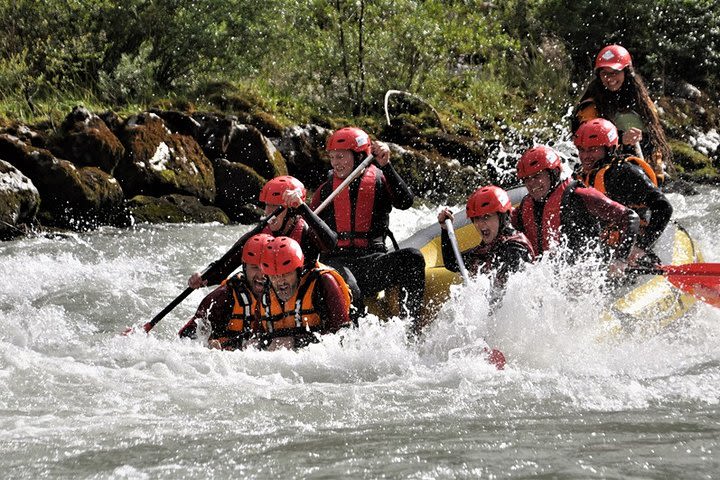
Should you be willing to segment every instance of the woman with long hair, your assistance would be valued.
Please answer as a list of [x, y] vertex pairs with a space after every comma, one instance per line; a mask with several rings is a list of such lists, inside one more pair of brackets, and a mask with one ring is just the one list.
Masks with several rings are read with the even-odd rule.
[[617, 45], [610, 45], [603, 48], [596, 57], [594, 69], [595, 75], [583, 94], [579, 103], [575, 108], [572, 120], [573, 135], [582, 123], [598, 117], [608, 120], [617, 126], [624, 152], [644, 158], [652, 167], [660, 181], [664, 180], [665, 170], [672, 169], [672, 155], [655, 106], [641, 77], [633, 68], [631, 55], [624, 47]]

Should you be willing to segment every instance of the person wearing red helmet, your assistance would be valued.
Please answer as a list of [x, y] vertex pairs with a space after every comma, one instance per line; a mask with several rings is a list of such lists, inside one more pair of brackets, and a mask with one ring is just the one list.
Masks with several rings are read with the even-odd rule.
[[670, 220], [673, 210], [672, 206], [666, 197], [658, 187], [655, 172], [642, 158], [622, 155], [618, 148], [619, 135], [615, 126], [607, 120], [598, 118], [584, 123], [577, 131], [574, 137], [574, 143], [578, 149], [584, 184], [595, 188], [612, 199], [634, 210], [640, 217], [640, 232], [627, 260], [632, 264], [642, 259], [654, 264], [660, 263], [657, 257], [650, 249], [663, 232]]
[[[306, 255], [308, 263], [312, 264], [318, 260], [320, 252], [332, 250], [336, 246], [337, 236], [324, 221], [311, 210], [305, 202], [306, 198], [306, 190], [302, 182], [291, 176], [278, 176], [267, 182], [260, 191], [259, 199], [264, 208], [265, 215], [269, 215], [281, 206], [286, 208], [261, 232], [276, 236], [287, 235], [300, 243]], [[198, 288], [202, 286], [218, 284], [240, 266], [242, 260], [239, 254], [228, 258], [221, 265], [217, 265], [212, 274], [207, 276], [205, 283], [200, 277], [200, 272], [193, 273], [188, 282], [191, 288]], [[247, 234], [238, 240], [238, 244], [245, 242]]]
[[327, 141], [327, 149], [332, 168], [327, 181], [317, 189], [311, 203], [311, 207], [317, 207], [371, 152], [375, 157], [377, 165], [371, 165], [341, 193], [333, 201], [321, 214], [322, 219], [338, 234], [337, 246], [333, 251], [321, 253], [321, 260], [339, 271], [351, 287], [355, 298], [355, 306], [363, 310], [362, 298], [392, 287], [401, 287], [407, 295], [399, 295], [402, 299], [401, 312], [412, 319], [414, 330], [419, 329], [425, 286], [425, 261], [419, 250], [406, 248], [388, 252], [385, 242], [388, 235], [394, 241], [389, 230], [389, 218], [392, 208], [404, 210], [412, 206], [415, 196], [390, 163], [390, 152], [388, 146], [381, 142], [372, 142], [366, 132], [358, 128], [346, 127], [334, 132]]
[[603, 48], [597, 55], [594, 66], [594, 77], [587, 87], [574, 111], [572, 118], [572, 132], [575, 133], [582, 123], [595, 118], [603, 118], [614, 123], [619, 131], [619, 143], [624, 153], [644, 156], [653, 169], [661, 184], [665, 174], [664, 168], [672, 166], [672, 155], [655, 106], [641, 77], [634, 69], [630, 53], [621, 45], [610, 45]]
[[517, 230], [524, 233], [538, 256], [564, 245], [565, 259], [572, 263], [580, 256], [600, 245], [603, 228], [611, 228], [618, 233], [618, 240], [609, 253], [612, 257], [616, 266], [621, 270], [634, 242], [638, 231], [638, 216], [634, 211], [612, 200], [593, 188], [586, 188], [580, 182], [569, 179], [562, 179], [560, 157], [551, 147], [541, 145], [530, 149], [521, 156], [517, 166], [517, 174], [529, 192], [522, 200], [519, 207], [512, 211], [511, 222]]
[[250, 237], [245, 243], [242, 250], [242, 272], [226, 280], [203, 299], [194, 315], [178, 334], [182, 338], [197, 338], [199, 328], [208, 330], [208, 345], [213, 348], [229, 350], [244, 348], [252, 336], [257, 332], [259, 313], [259, 302], [266, 284], [266, 277], [260, 266], [261, 256], [268, 242], [274, 238], [270, 235], [261, 233]]
[[307, 266], [300, 244], [291, 238], [280, 236], [267, 243], [262, 252], [260, 263], [261, 270], [269, 279], [269, 285], [266, 289], [261, 300], [258, 329], [259, 347], [271, 350], [279, 348], [299, 348], [317, 341], [317, 335], [335, 333], [340, 329], [351, 325], [350, 312], [351, 295], [348, 286], [338, 272], [331, 268], [317, 264], [311, 267]]
[[[534, 254], [531, 246], [525, 235], [516, 231], [510, 222], [511, 202], [506, 190], [492, 185], [479, 188], [468, 198], [465, 212], [482, 238], [478, 246], [461, 254], [463, 262], [471, 274], [493, 274], [494, 282], [493, 304], [499, 299], [510, 274], [519, 270], [525, 263], [533, 260]], [[460, 268], [455, 257], [445, 223], [447, 219], [455, 220], [452, 211], [446, 207], [439, 212], [438, 218], [441, 228], [441, 246], [445, 269], [458, 272]]]

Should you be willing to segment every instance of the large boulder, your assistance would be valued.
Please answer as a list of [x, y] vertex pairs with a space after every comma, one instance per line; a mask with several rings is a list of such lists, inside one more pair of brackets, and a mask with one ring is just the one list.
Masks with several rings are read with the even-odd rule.
[[167, 128], [173, 133], [192, 137], [200, 144], [200, 134], [202, 126], [198, 121], [189, 114], [182, 112], [171, 110], [150, 109], [150, 113], [157, 115], [163, 120]]
[[217, 222], [223, 224], [229, 224], [228, 216], [220, 209], [216, 207], [203, 205], [198, 199], [194, 197], [175, 194], [170, 194], [159, 198], [141, 195], [134, 197], [128, 201], [128, 207], [134, 223], [204, 223]]
[[30, 179], [37, 188], [41, 198], [41, 203], [38, 217], [44, 225], [83, 230], [94, 228], [100, 225], [126, 225], [127, 217], [125, 210], [123, 190], [115, 179], [98, 168], [92, 167], [77, 168], [72, 162], [56, 158], [47, 150], [35, 148], [24, 143], [17, 138], [9, 135], [0, 135], [0, 156], [14, 166]]
[[57, 143], [57, 149], [53, 151], [57, 156], [70, 160], [77, 166], [94, 166], [112, 175], [115, 168], [125, 155], [125, 149], [119, 139], [115, 136], [102, 119], [85, 108], [77, 106], [72, 111], [65, 119], [60, 128], [60, 137]]
[[257, 128], [249, 125], [233, 125], [229, 135], [228, 144], [223, 157], [232, 162], [244, 164], [251, 168], [264, 178], [270, 179], [280, 175], [288, 175], [288, 170], [284, 158], [269, 139], [262, 134]]
[[297, 178], [309, 188], [314, 189], [327, 179], [327, 173], [331, 168], [325, 150], [326, 139], [330, 135], [331, 131], [318, 125], [308, 124], [309, 125], [289, 127], [284, 130], [281, 137], [272, 141], [285, 159], [289, 174]]
[[217, 192], [216, 205], [224, 210], [233, 222], [250, 223], [257, 221], [259, 217], [256, 205], [259, 200], [259, 194], [266, 180], [251, 168], [240, 163], [231, 162], [225, 159], [215, 159], [213, 162], [215, 173]]
[[23, 234], [34, 222], [40, 203], [40, 196], [32, 181], [11, 164], [0, 159], [0, 240], [6, 240]]
[[194, 196], [205, 202], [213, 202], [215, 197], [215, 189], [213, 169], [211, 164], [196, 141], [192, 137], [170, 133], [162, 119], [155, 114], [147, 113], [132, 117], [126, 121], [120, 138], [126, 149], [126, 155], [116, 169], [116, 176], [121, 183], [128, 197], [139, 195], [160, 196], [175, 193]]

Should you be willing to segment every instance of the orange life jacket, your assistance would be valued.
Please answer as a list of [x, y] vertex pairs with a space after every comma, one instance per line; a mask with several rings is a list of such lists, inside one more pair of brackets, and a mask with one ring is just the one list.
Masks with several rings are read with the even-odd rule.
[[[644, 172], [655, 186], [658, 187], [658, 182], [657, 177], [653, 169], [645, 160], [638, 157], [631, 156], [623, 159], [618, 159], [588, 173], [584, 179], [586, 185], [591, 186], [603, 193], [606, 194], [606, 189], [604, 181], [604, 176], [609, 167], [617, 163], [624, 162], [632, 163], [642, 168]], [[632, 208], [629, 204], [628, 206]]]
[[328, 274], [335, 278], [343, 293], [346, 307], [349, 309], [351, 302], [351, 296], [349, 288], [344, 280], [337, 271], [329, 267], [320, 264], [317, 268], [312, 269], [300, 278], [299, 285], [294, 295], [285, 302], [281, 301], [273, 289], [269, 288], [263, 296], [260, 306], [260, 328], [265, 338], [270, 338], [284, 336], [290, 336], [323, 330], [325, 326], [324, 319], [320, 317], [313, 302], [313, 295], [320, 276]]

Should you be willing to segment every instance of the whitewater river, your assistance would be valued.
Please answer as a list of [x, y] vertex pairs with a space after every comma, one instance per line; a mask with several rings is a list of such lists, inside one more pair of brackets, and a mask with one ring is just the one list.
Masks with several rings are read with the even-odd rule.
[[[602, 340], [598, 319], [603, 307], [597, 291], [586, 288], [572, 295], [552, 289], [554, 282], [569, 288], [583, 276], [551, 277], [551, 266], [539, 264], [511, 281], [506, 300], [494, 320], [488, 321], [483, 279], [455, 292], [422, 343], [408, 343], [400, 321], [362, 320], [361, 327], [298, 352], [215, 352], [175, 335], [207, 291], [197, 292], [157, 325], [151, 335], [119, 336], [126, 325], [145, 323], [183, 289], [188, 275], [222, 254], [246, 228], [211, 225], [142, 226], [131, 230], [109, 229], [57, 239], [37, 238], [0, 243], [0, 478], [526, 478], [717, 478], [720, 466], [720, 310], [702, 304], [674, 329], [653, 337]], [[720, 261], [720, 192], [705, 188], [698, 197], [671, 196], [676, 216], [691, 231], [709, 261]], [[435, 210], [420, 209], [393, 214], [393, 228], [400, 239], [435, 220]], [[509, 366], [502, 372], [486, 364], [482, 351], [482, 337], [505, 352]]]

